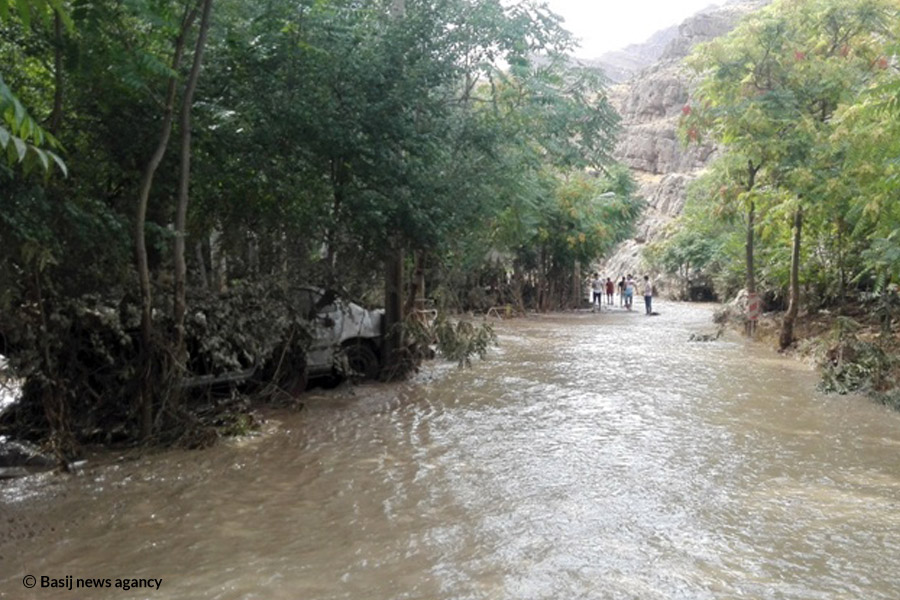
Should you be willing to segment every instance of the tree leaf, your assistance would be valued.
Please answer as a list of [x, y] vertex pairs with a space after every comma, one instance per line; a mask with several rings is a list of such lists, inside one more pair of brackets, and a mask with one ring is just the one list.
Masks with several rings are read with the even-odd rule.
[[21, 162], [25, 158], [27, 151], [27, 146], [25, 142], [21, 139], [17, 137], [12, 137], [13, 146], [18, 157], [18, 162]]
[[[17, 135], [24, 140], [29, 140], [29, 138], [33, 138], [34, 130], [34, 123], [31, 118], [26, 115], [21, 121]], [[36, 143], [39, 143], [34, 140]]]
[[30, 148], [37, 157], [42, 167], [45, 172], [49, 172], [50, 167], [48, 158], [46, 152], [36, 147], [32, 146]]
[[13, 96], [12, 98], [13, 112], [13, 121], [12, 125], [17, 128], [21, 128], [23, 122], [27, 116], [27, 112], [25, 111], [24, 107], [21, 103], [17, 98]]
[[68, 177], [68, 171], [67, 167], [65, 163], [56, 153], [47, 151], [47, 153], [53, 160], [63, 173], [64, 177]]

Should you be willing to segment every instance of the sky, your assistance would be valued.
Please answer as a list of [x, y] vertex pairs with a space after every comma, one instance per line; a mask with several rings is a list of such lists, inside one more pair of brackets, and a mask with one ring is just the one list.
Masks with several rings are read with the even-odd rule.
[[679, 24], [687, 17], [706, 7], [723, 3], [717, 0], [545, 0], [552, 10], [566, 19], [563, 26], [581, 40], [582, 47], [573, 53], [580, 58], [595, 58], [607, 51], [619, 49], [629, 44], [642, 42], [655, 32], [666, 27]]

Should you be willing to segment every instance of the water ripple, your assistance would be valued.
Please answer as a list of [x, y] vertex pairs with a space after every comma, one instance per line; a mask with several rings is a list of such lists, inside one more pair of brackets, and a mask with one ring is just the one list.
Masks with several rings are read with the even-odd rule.
[[[900, 416], [856, 398], [823, 397], [814, 391], [814, 373], [735, 336], [704, 344], [686, 343], [689, 333], [712, 330], [708, 308], [660, 303], [660, 318], [625, 312], [546, 316], [506, 322], [496, 326], [504, 349], [468, 370], [437, 366], [402, 385], [374, 384], [312, 395], [304, 412], [272, 414], [269, 435], [200, 452], [168, 454], [90, 469], [83, 478], [35, 478], [1, 486], [0, 598], [11, 597], [25, 572], [164, 578], [166, 598], [554, 599], [895, 598], [900, 582], [895, 563], [900, 553]], [[120, 591], [96, 598], [128, 598]]]

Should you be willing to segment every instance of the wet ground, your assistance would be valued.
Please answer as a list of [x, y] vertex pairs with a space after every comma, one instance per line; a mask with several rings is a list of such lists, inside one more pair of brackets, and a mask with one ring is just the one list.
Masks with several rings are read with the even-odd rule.
[[[467, 371], [448, 365], [431, 366], [412, 382], [399, 385], [375, 384], [312, 394], [305, 411], [272, 413], [263, 436], [230, 441], [206, 451], [176, 452], [94, 466], [78, 477], [43, 475], [0, 484], [0, 598], [383, 599], [761, 599], [896, 599], [900, 592], [900, 415], [858, 397], [823, 396], [815, 390], [816, 375], [807, 367], [731, 335], [710, 343], [687, 343], [690, 333], [713, 332], [709, 307], [660, 303], [657, 318], [627, 312], [566, 314], [505, 321], [496, 326], [502, 347]], [[39, 587], [41, 577], [163, 579], [160, 588], [65, 590]], [[22, 578], [35, 575], [38, 586], [28, 591]]]

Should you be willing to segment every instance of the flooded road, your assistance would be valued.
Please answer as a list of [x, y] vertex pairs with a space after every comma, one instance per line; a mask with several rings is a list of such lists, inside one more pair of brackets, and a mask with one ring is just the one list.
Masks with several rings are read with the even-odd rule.
[[[81, 477], [42, 476], [0, 485], [0, 598], [381, 599], [809, 599], [897, 599], [900, 589], [900, 415], [858, 398], [821, 395], [815, 391], [816, 376], [807, 367], [731, 336], [713, 343], [686, 343], [689, 333], [713, 331], [708, 307], [660, 303], [658, 318], [632, 313], [559, 315], [508, 321], [497, 326], [502, 347], [467, 371], [439, 365], [405, 385], [372, 385], [312, 395], [305, 411], [274, 413], [263, 436], [231, 441], [208, 451], [178, 452], [91, 468]], [[162, 579], [159, 589], [59, 590], [39, 587], [41, 577]], [[21, 582], [30, 573], [39, 585], [28, 591]]]

